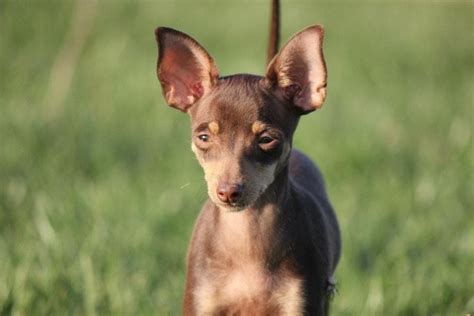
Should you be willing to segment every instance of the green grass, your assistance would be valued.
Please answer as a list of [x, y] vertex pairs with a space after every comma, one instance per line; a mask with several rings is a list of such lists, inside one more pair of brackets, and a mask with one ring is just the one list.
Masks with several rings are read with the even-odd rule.
[[[69, 1], [4, 1], [0, 5], [0, 315], [179, 314], [183, 284], [185, 252], [193, 223], [206, 194], [202, 173], [190, 149], [188, 117], [165, 106], [155, 74], [156, 52], [153, 29], [160, 24], [186, 31], [200, 41], [214, 57], [223, 75], [239, 72], [263, 73], [268, 19], [268, 1], [102, 1], [81, 6]], [[325, 50], [329, 71], [329, 96], [323, 109], [302, 118], [294, 144], [320, 163], [341, 224], [343, 236], [343, 256], [336, 274], [341, 288], [333, 303], [333, 315], [457, 315], [474, 311], [474, 277], [473, 154], [472, 137], [473, 115], [473, 4], [461, 3], [390, 1], [357, 3], [352, 1], [321, 2], [283, 1], [283, 39], [307, 25], [320, 22], [326, 26]]]

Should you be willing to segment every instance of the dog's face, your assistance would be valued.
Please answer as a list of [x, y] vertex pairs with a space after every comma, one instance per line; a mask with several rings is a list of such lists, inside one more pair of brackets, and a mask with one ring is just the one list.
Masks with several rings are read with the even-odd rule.
[[192, 131], [192, 148], [205, 172], [209, 196], [213, 202], [222, 208], [233, 210], [241, 210], [253, 204], [261, 196], [274, 180], [276, 176], [285, 166], [290, 154], [292, 137], [300, 115], [308, 113], [322, 106], [326, 91], [326, 70], [322, 50], [323, 29], [319, 26], [314, 26], [304, 30], [293, 37], [268, 66], [266, 77], [239, 75], [219, 78], [217, 68], [212, 59], [198, 43], [187, 35], [168, 28], [157, 28], [156, 35], [159, 47], [158, 76], [162, 86], [164, 95], [169, 105], [190, 114]]
[[258, 198], [273, 181], [276, 174], [285, 164], [290, 152], [292, 134], [298, 118], [296, 113], [273, 97], [265, 86], [265, 82], [259, 77], [247, 75], [239, 75], [220, 79], [214, 90], [204, 97], [194, 106], [190, 110], [192, 126], [192, 148], [204, 170], [210, 198], [219, 206], [238, 210], [250, 205]]

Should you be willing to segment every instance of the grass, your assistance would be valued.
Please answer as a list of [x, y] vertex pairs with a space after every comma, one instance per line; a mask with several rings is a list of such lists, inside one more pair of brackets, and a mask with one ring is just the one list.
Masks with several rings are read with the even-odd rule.
[[[77, 315], [138, 314], [179, 315], [186, 248], [195, 217], [206, 196], [204, 179], [190, 149], [188, 117], [165, 106], [155, 74], [156, 52], [153, 29], [161, 24], [181, 29], [198, 39], [214, 57], [223, 75], [239, 72], [263, 73], [268, 19], [268, 1], [159, 1], [86, 1], [5, 1], [0, 2], [0, 315]], [[473, 154], [472, 137], [473, 115], [472, 4], [465, 2], [362, 2], [343, 1], [319, 3], [283, 0], [283, 40], [308, 24], [321, 23], [326, 27], [325, 51], [329, 70], [329, 93], [325, 108], [302, 119], [294, 143], [317, 161], [325, 174], [333, 204], [337, 210], [343, 234], [343, 257], [336, 274], [341, 288], [333, 303], [333, 315], [459, 315], [474, 311], [474, 279]]]

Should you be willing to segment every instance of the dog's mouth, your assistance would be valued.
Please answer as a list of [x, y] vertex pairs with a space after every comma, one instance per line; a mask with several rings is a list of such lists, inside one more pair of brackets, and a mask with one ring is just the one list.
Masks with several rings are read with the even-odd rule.
[[253, 203], [253, 199], [249, 198], [251, 197], [247, 195], [242, 196], [239, 200], [231, 202], [230, 201], [226, 202], [220, 200], [217, 195], [208, 193], [208, 195], [213, 203], [221, 209], [226, 211], [233, 212], [238, 212], [242, 211], [247, 208]]
[[247, 205], [240, 203], [223, 203], [225, 204], [220, 207], [226, 210], [226, 211], [233, 212], [239, 212], [244, 210], [248, 205]]
[[258, 190], [244, 190], [241, 195], [237, 200], [233, 201], [220, 199], [214, 188], [208, 186], [208, 195], [212, 202], [221, 209], [230, 212], [239, 212], [244, 210], [250, 207], [260, 199], [261, 195], [265, 192], [265, 188], [261, 188]]
[[249, 204], [248, 203], [244, 203], [244, 201], [230, 202], [225, 202], [219, 201], [219, 200], [212, 197], [211, 196], [212, 201], [220, 208], [230, 212], [239, 212], [243, 210], [248, 207]]

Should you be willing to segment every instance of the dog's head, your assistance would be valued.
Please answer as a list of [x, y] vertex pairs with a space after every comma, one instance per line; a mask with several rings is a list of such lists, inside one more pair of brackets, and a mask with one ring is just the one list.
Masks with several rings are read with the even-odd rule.
[[242, 209], [253, 204], [274, 180], [279, 171], [285, 167], [290, 154], [292, 137], [300, 115], [314, 111], [322, 106], [326, 93], [326, 69], [322, 50], [323, 28], [317, 25], [309, 27], [293, 36], [268, 65], [265, 77], [249, 75], [237, 75], [225, 77], [219, 77], [217, 68], [212, 58], [200, 44], [184, 33], [168, 28], [158, 28], [155, 33], [159, 49], [157, 72], [164, 96], [169, 105], [190, 114], [192, 127], [192, 148], [204, 170], [210, 198], [214, 203], [223, 208], [234, 210]]

